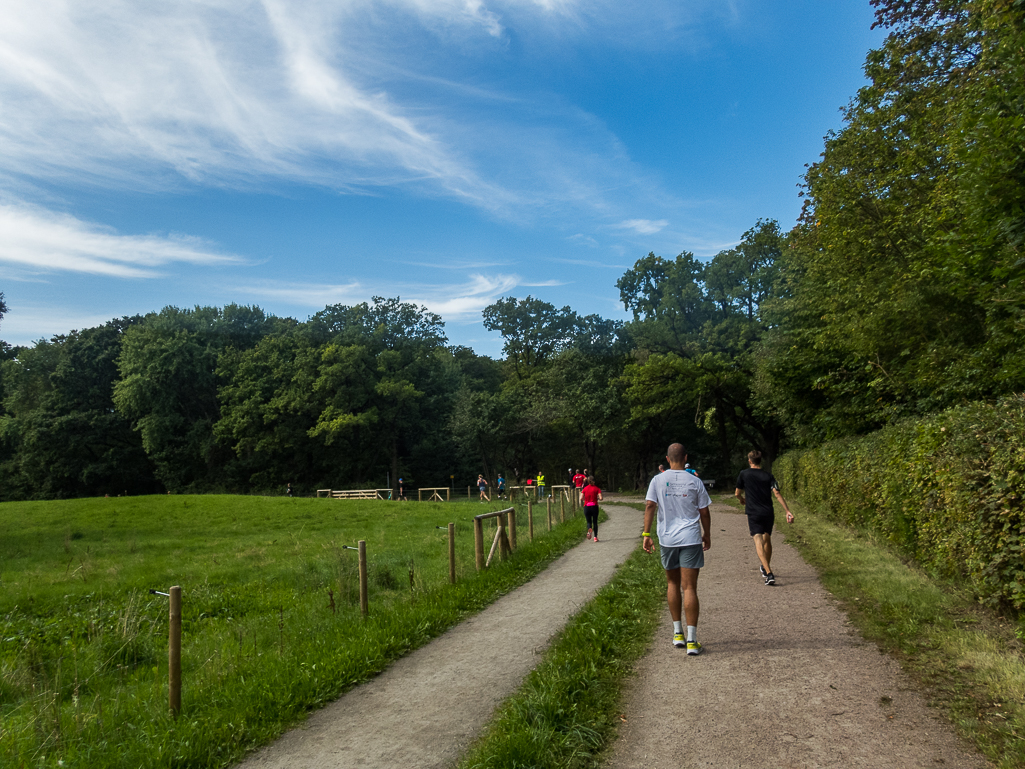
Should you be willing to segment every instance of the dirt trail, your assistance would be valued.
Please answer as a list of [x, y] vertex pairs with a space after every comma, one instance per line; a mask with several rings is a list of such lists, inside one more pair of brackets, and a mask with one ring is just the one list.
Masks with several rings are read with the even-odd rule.
[[426, 646], [400, 660], [376, 678], [310, 716], [306, 723], [242, 762], [238, 769], [318, 769], [330, 767], [370, 767], [376, 769], [450, 767], [489, 721], [495, 707], [515, 691], [556, 632], [601, 588], [638, 544], [643, 515], [635, 509], [605, 505], [609, 520], [601, 525], [599, 543], [583, 541], [584, 525], [582, 517], [578, 519], [582, 542], [531, 581]]
[[875, 645], [863, 641], [796, 551], [774, 535], [773, 569], [778, 578], [776, 587], [764, 587], [744, 516], [723, 505], [712, 505], [712, 544], [698, 582], [701, 605], [699, 640], [706, 646], [703, 654], [694, 658], [671, 646], [672, 625], [667, 610], [649, 654], [638, 664], [638, 676], [630, 682], [624, 710], [625, 719], [607, 769], [684, 769], [690, 767], [869, 767], [873, 769], [954, 766], [965, 769], [990, 765], [957, 738], [949, 724], [940, 721], [891, 658], [880, 653]]

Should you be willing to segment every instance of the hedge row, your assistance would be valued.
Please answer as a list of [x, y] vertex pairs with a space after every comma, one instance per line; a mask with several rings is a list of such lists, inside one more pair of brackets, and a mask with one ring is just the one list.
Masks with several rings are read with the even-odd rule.
[[1025, 395], [1017, 395], [993, 404], [978, 404], [955, 408], [921, 420], [900, 422], [867, 436], [831, 441], [814, 449], [789, 452], [778, 459], [772, 469], [780, 484], [803, 503], [838, 523], [869, 527], [885, 534], [902, 553], [943, 576], [964, 579], [982, 603], [1025, 610], [1025, 506]]

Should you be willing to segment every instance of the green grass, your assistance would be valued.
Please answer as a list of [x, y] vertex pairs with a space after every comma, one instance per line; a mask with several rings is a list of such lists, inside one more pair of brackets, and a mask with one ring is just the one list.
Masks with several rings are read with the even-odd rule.
[[511, 769], [515, 767], [578, 769], [599, 767], [606, 751], [614, 739], [621, 709], [621, 691], [623, 682], [648, 647], [659, 620], [665, 599], [664, 574], [657, 556], [647, 555], [638, 548], [604, 588], [575, 616], [554, 641], [541, 663], [528, 677], [518, 692], [503, 704], [485, 734], [459, 764], [459, 769]]
[[[579, 539], [579, 523], [560, 526], [547, 535], [544, 510], [535, 509], [535, 543], [528, 543], [525, 507], [517, 512], [519, 548], [513, 558], [477, 576], [474, 565], [471, 516], [508, 504], [371, 502], [224, 496], [164, 496], [0, 504], [0, 764], [15, 766], [116, 767], [210, 767], [228, 765], [254, 746], [265, 743], [312, 709], [367, 678], [532, 576]], [[148, 592], [178, 584], [183, 590], [183, 712], [176, 721], [167, 714], [167, 599]], [[357, 553], [343, 548], [362, 539], [368, 543], [370, 617], [359, 617]], [[447, 522], [457, 522], [457, 586], [448, 585], [447, 531]]]
[[806, 560], [817, 568], [824, 586], [837, 598], [862, 634], [896, 656], [905, 670], [922, 685], [933, 704], [941, 708], [967, 739], [999, 767], [1025, 767], [1025, 661], [1022, 654], [1021, 632], [1013, 620], [980, 607], [961, 588], [900, 559], [881, 537], [869, 531], [841, 528], [791, 500], [797, 521], [784, 531], [788, 542], [797, 546]]

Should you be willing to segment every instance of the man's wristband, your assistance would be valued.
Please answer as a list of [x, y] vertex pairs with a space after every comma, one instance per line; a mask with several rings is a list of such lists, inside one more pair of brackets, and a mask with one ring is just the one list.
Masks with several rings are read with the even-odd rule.
[[644, 537], [651, 537], [651, 534], [647, 532], [643, 532], [641, 536]]

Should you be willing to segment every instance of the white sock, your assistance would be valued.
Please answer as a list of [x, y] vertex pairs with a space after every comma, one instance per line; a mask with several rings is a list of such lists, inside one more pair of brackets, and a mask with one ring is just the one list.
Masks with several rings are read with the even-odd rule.
[[683, 625], [682, 621], [674, 621], [674, 634], [683, 634]]
[[687, 642], [696, 642], [696, 635], [697, 627], [687, 625]]

